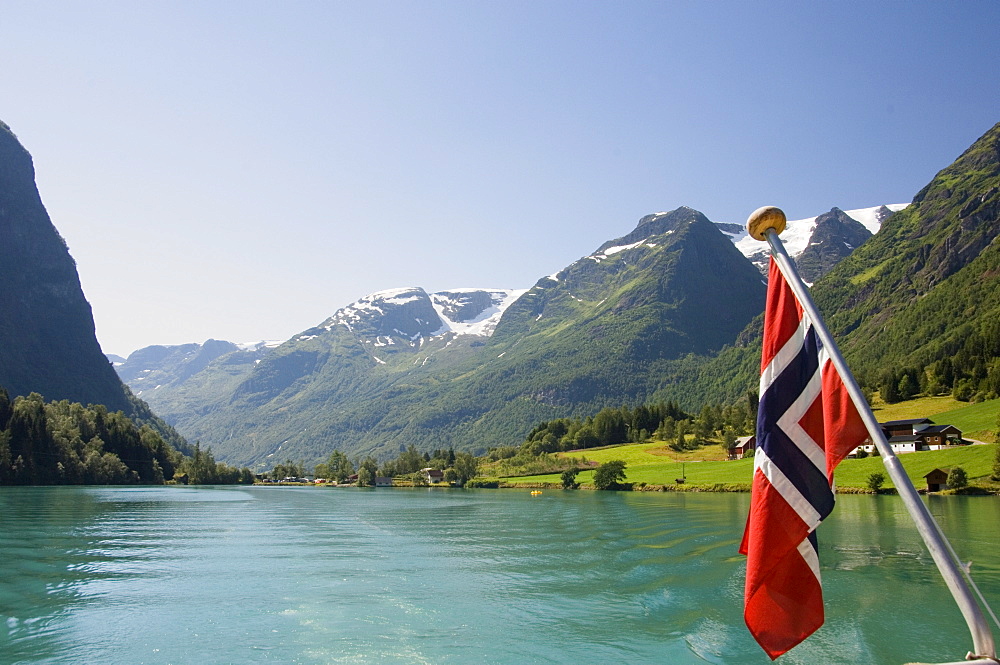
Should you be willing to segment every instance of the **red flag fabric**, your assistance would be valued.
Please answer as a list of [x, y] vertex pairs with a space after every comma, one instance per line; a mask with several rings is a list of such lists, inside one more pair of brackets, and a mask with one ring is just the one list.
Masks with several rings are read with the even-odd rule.
[[751, 634], [773, 660], [801, 642], [823, 624], [824, 617], [815, 529], [834, 507], [833, 472], [837, 465], [869, 436], [867, 430], [812, 323], [772, 257], [770, 266], [764, 329], [755, 464], [750, 512], [740, 552], [747, 555], [744, 617]]

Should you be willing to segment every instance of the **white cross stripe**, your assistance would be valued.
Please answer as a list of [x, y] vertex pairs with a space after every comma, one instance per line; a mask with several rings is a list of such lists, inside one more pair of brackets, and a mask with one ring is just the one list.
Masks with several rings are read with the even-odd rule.
[[822, 582], [821, 581], [819, 562], [817, 553], [811, 542], [807, 538], [800, 543], [797, 549], [815, 576], [818, 583]]
[[804, 311], [796, 330], [778, 351], [767, 366], [763, 368], [760, 378], [760, 395], [763, 395], [773, 382], [801, 351], [807, 332], [812, 322]]
[[802, 418], [820, 395], [822, 388], [822, 365], [820, 365], [798, 397], [778, 419], [777, 425], [825, 477], [826, 471], [826, 456], [821, 444], [813, 439], [799, 423]]
[[773, 461], [769, 459], [762, 448], [758, 448], [754, 457], [755, 471], [759, 469], [779, 494], [798, 515], [808, 527], [810, 532], [816, 528], [821, 520], [820, 514], [783, 473]]

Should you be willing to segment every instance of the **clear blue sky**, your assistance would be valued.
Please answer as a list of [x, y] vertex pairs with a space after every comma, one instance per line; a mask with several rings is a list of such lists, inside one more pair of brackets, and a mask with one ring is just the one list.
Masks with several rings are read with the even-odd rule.
[[401, 286], [524, 288], [633, 228], [641, 215], [688, 205], [718, 221], [741, 222], [760, 204], [780, 205], [793, 220], [827, 211], [906, 201], [1000, 118], [1000, 70], [997, 66], [1000, 2], [989, 0], [885, 2], [377, 2], [63, 2], [4, 0], [0, 9], [0, 114], [34, 157], [40, 194], [76, 261], [105, 351], [124, 355], [141, 346], [217, 340], [287, 339], [368, 292]]

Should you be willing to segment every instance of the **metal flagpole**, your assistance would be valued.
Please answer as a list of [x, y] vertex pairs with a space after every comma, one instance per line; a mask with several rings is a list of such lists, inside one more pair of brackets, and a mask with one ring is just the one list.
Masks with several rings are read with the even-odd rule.
[[889, 444], [870, 407], [827, 328], [806, 287], [778, 236], [785, 226], [785, 215], [779, 208], [767, 206], [753, 212], [747, 222], [747, 230], [756, 240], [766, 240], [770, 245], [771, 253], [800, 304], [810, 317], [820, 339], [829, 352], [830, 357], [881, 456], [887, 470], [930, 553], [965, 619], [973, 640], [974, 651], [967, 654], [969, 658], [996, 659], [995, 643], [987, 621], [962, 577], [952, 548], [915, 489], [897, 457]]

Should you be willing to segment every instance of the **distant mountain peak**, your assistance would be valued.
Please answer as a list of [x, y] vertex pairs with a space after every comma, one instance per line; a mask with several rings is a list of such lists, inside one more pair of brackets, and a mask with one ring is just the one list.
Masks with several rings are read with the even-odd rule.
[[693, 217], [703, 215], [700, 212], [687, 206], [681, 206], [673, 210], [654, 213], [643, 216], [639, 221], [637, 229], [653, 224], [661, 224], [664, 222], [676, 223]]
[[835, 206], [831, 211], [818, 216], [807, 246], [795, 258], [797, 267], [803, 279], [811, 284], [873, 235], [867, 227]]
[[[813, 217], [788, 221], [780, 237], [788, 253], [796, 260], [814, 243], [814, 236], [821, 221], [825, 227], [834, 219], [840, 220], [845, 229], [853, 226], [845, 221], [845, 217], [855, 222], [873, 235], [878, 232], [882, 224], [888, 217], [910, 205], [909, 204], [890, 204], [844, 211], [836, 207], [832, 208], [829, 212]], [[751, 238], [743, 225], [727, 223], [716, 223], [717, 227], [731, 239], [739, 250], [756, 265], [763, 274], [767, 271], [768, 244]], [[850, 239], [840, 240], [856, 247], [862, 240], [858, 237], [859, 233], [856, 227], [854, 231], [849, 231]], [[811, 273], [811, 277], [806, 280], [813, 281], [831, 267], [832, 263], [824, 269]], [[826, 233], [826, 241], [831, 241], [830, 234], [821, 229], [821, 234]]]
[[340, 324], [352, 332], [364, 337], [408, 338], [414, 340], [432, 335], [442, 327], [443, 323], [434, 308], [426, 291], [420, 287], [406, 287], [380, 291], [367, 295], [339, 310], [320, 326], [328, 331]]
[[656, 235], [660, 235], [678, 230], [684, 225], [694, 222], [712, 224], [701, 212], [686, 206], [682, 206], [672, 211], [655, 213], [643, 216], [634, 230], [625, 236], [604, 243], [594, 254], [606, 253], [609, 248], [631, 246], [637, 246], [641, 241]]

